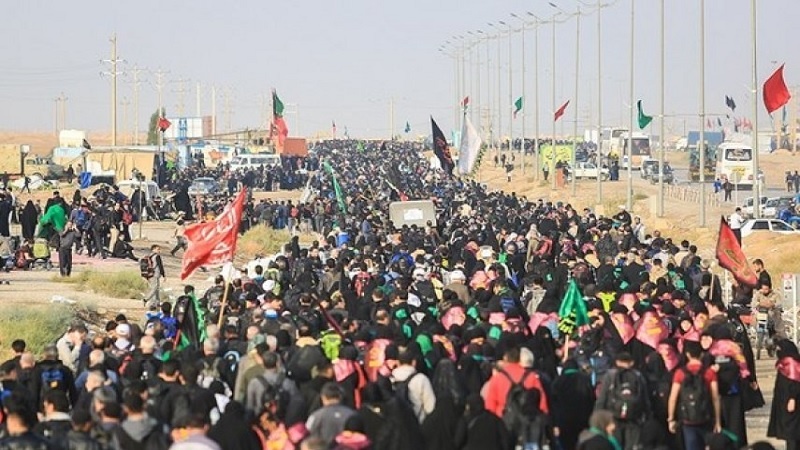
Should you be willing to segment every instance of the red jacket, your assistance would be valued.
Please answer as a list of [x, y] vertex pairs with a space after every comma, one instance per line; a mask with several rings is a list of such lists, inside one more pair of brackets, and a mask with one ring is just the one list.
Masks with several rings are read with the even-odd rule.
[[[487, 410], [502, 418], [503, 412], [505, 406], [506, 398], [511, 387], [511, 381], [502, 373], [495, 371], [489, 380], [485, 392], [485, 406]], [[540, 410], [545, 413], [549, 413], [547, 398], [539, 377], [535, 372], [528, 374], [523, 385], [527, 389], [536, 389], [541, 393], [540, 402]], [[517, 384], [521, 381], [526, 370], [518, 363], [507, 363], [503, 365], [503, 369]]]

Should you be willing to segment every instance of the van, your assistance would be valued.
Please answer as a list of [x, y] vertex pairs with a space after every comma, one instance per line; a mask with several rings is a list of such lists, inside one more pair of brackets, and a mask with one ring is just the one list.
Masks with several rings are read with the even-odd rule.
[[271, 154], [243, 154], [235, 157], [231, 160], [230, 165], [232, 170], [241, 169], [257, 169], [262, 166], [269, 167], [279, 166], [281, 163], [281, 159], [279, 155]]

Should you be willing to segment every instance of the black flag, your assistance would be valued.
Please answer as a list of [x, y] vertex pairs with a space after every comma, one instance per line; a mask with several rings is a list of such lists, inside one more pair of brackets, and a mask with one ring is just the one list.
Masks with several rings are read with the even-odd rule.
[[731, 110], [735, 112], [736, 106], [735, 102], [732, 97], [726, 96], [725, 95], [725, 100], [726, 106], [730, 108]]
[[431, 115], [431, 117], [433, 148], [435, 154], [439, 160], [442, 168], [447, 174], [452, 174], [455, 165], [445, 136], [435, 121]]
[[82, 142], [82, 147], [88, 150], [91, 150], [91, 146], [89, 142], [85, 139], [83, 139]]

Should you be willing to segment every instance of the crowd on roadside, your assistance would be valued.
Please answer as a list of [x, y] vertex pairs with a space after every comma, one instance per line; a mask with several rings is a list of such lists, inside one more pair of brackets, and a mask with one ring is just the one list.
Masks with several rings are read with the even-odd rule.
[[[293, 230], [305, 222], [323, 237], [306, 247], [294, 236], [280, 253], [255, 262], [229, 282], [220, 275], [205, 293], [188, 286], [175, 303], [154, 304], [142, 321], [120, 315], [100, 332], [90, 333], [83, 324], [75, 324], [37, 360], [19, 340], [12, 345], [17, 357], [0, 365], [4, 417], [0, 448], [343, 449], [616, 449], [737, 449], [748, 447], [745, 411], [764, 406], [742, 309], [761, 306], [777, 311], [782, 302], [764, 265], [756, 264], [758, 286], [734, 285], [731, 305], [723, 302], [722, 284], [696, 246], [663, 235], [623, 208], [608, 218], [565, 203], [491, 191], [476, 182], [450, 177], [430, 167], [420, 145], [394, 142], [359, 145], [352, 141], [330, 141], [316, 145], [307, 164], [332, 168], [311, 174], [309, 189], [316, 197], [300, 203], [264, 201], [248, 205], [247, 221]], [[791, 450], [800, 442], [796, 401], [800, 386], [800, 353], [777, 325], [777, 373], [767, 435], [785, 440]], [[405, 225], [389, 220], [389, 203], [405, 199], [434, 201], [436, 218], [425, 225]], [[755, 443], [748, 448], [771, 448], [768, 443]]]

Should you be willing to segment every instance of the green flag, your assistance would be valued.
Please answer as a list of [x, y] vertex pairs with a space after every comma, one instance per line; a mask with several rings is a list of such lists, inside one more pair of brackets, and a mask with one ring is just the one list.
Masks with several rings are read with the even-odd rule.
[[644, 129], [653, 120], [653, 116], [648, 116], [643, 113], [642, 106], [642, 100], [638, 100], [637, 104], [638, 112], [638, 125], [640, 129]]
[[514, 103], [514, 105], [515, 109], [513, 113], [513, 117], [516, 118], [517, 114], [522, 110], [523, 106], [523, 97], [519, 97]]
[[588, 324], [589, 320], [586, 305], [575, 279], [569, 281], [568, 289], [562, 301], [559, 311], [559, 318], [558, 329], [563, 333], [569, 335], [578, 327]]
[[275, 90], [273, 90], [273, 116], [276, 118], [282, 118], [284, 110], [284, 105], [278, 96]]
[[405, 127], [405, 133], [409, 133], [411, 130], [411, 128], [409, 123], [407, 120]]
[[336, 198], [339, 208], [342, 213], [346, 213], [346, 207], [344, 199], [342, 195], [341, 188], [339, 184], [335, 174], [332, 168], [326, 160], [323, 164], [325, 170], [331, 178]]
[[193, 345], [196, 349], [207, 338], [205, 320], [205, 315], [195, 295], [191, 293], [188, 297], [182, 320], [178, 325], [180, 338], [176, 347], [176, 351], [180, 351]]

